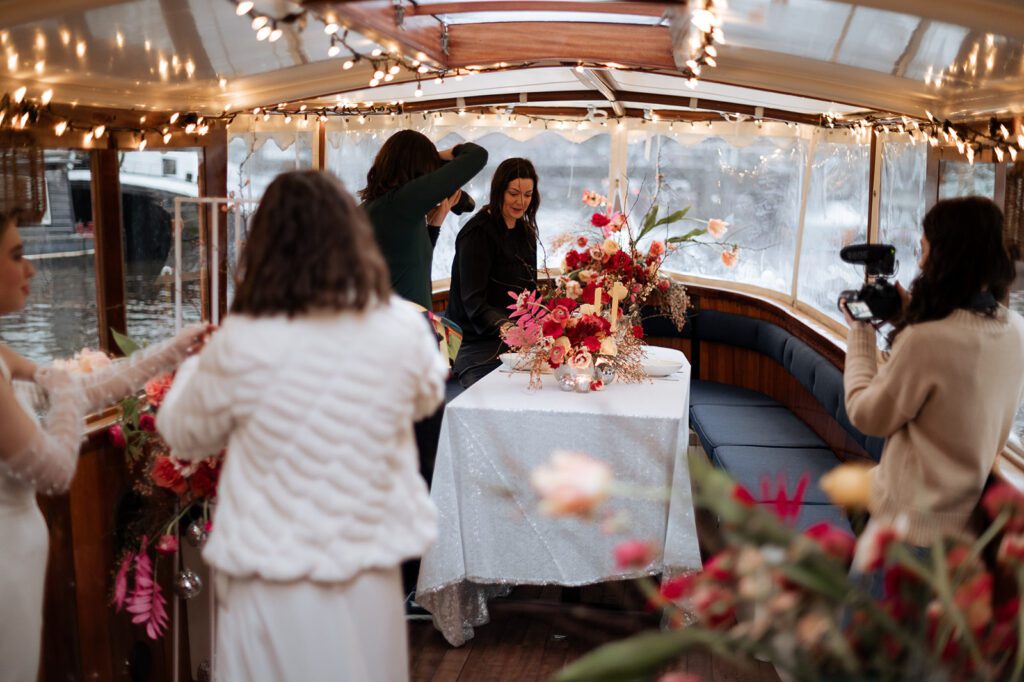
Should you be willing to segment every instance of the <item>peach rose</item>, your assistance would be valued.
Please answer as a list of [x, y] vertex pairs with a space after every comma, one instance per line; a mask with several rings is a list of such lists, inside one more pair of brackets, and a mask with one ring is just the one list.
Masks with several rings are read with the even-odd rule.
[[731, 251], [723, 251], [721, 254], [721, 262], [728, 268], [734, 268], [738, 261], [738, 249], [734, 247]]
[[820, 487], [829, 497], [833, 503], [845, 508], [866, 509], [870, 498], [871, 480], [871, 467], [854, 464], [843, 464], [834, 468], [822, 477], [820, 481]]
[[565, 293], [567, 297], [577, 301], [582, 294], [582, 287], [580, 283], [574, 280], [572, 280], [565, 284]]
[[601, 340], [600, 348], [598, 352], [602, 355], [613, 356], [617, 355], [617, 344], [614, 338], [609, 336]]
[[665, 253], [665, 246], [663, 242], [656, 240], [650, 244], [648, 255], [652, 257], [658, 258]]
[[721, 239], [727, 232], [728, 223], [719, 219], [710, 219], [707, 223], [707, 230], [710, 235], [716, 239]]
[[595, 271], [587, 269], [583, 269], [578, 274], [579, 280], [584, 284], [588, 284], [598, 275]]
[[538, 467], [531, 472], [531, 483], [541, 497], [540, 508], [543, 513], [555, 516], [573, 515], [588, 516], [607, 498], [613, 479], [611, 468], [605, 463], [594, 459], [583, 453], [556, 450], [552, 454], [550, 462]]
[[601, 244], [601, 251], [608, 256], [613, 255], [618, 252], [620, 248], [618, 243], [612, 238], [608, 238]]
[[172, 373], [166, 373], [150, 380], [146, 383], [144, 388], [149, 404], [155, 408], [159, 407], [171, 386], [173, 379]]
[[574, 368], [578, 370], [586, 370], [592, 366], [592, 357], [590, 352], [586, 350], [578, 350], [573, 356], [571, 361]]

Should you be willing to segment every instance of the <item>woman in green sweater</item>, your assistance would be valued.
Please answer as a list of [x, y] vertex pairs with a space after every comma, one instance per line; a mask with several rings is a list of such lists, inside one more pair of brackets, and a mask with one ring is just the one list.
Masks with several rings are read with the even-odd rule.
[[389, 268], [392, 287], [397, 294], [430, 310], [432, 297], [431, 282], [431, 266], [433, 250], [442, 222], [450, 209], [459, 199], [459, 188], [481, 171], [486, 164], [488, 156], [486, 149], [472, 143], [464, 143], [440, 152], [427, 137], [413, 130], [403, 130], [392, 135], [380, 149], [367, 176], [367, 185], [359, 194], [372, 225], [376, 239]]
[[[865, 535], [883, 526], [900, 526], [910, 544], [925, 547], [941, 536], [970, 536], [969, 518], [979, 500], [996, 457], [1008, 439], [1017, 410], [1024, 397], [1024, 318], [1002, 305], [1015, 272], [1003, 240], [1001, 211], [992, 201], [978, 196], [938, 202], [924, 217], [920, 272], [889, 337], [892, 353], [886, 362], [878, 364], [875, 331], [871, 325], [853, 320], [841, 301], [850, 328], [844, 376], [846, 408], [852, 423], [865, 434], [888, 438], [879, 465], [872, 471], [869, 507], [872, 517]], [[869, 540], [858, 546], [868, 553]], [[855, 569], [866, 567], [855, 559]]]

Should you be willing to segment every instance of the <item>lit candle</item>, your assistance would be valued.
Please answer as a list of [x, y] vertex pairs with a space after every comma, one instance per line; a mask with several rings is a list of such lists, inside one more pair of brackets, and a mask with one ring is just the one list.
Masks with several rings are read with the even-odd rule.
[[628, 293], [628, 289], [620, 282], [616, 282], [609, 292], [612, 299], [611, 318], [611, 330], [614, 331], [617, 329], [618, 314], [619, 301], [625, 298]]
[[594, 300], [595, 312], [596, 315], [600, 315], [602, 307], [602, 297], [603, 291], [601, 287], [597, 287], [595, 291], [595, 296]]

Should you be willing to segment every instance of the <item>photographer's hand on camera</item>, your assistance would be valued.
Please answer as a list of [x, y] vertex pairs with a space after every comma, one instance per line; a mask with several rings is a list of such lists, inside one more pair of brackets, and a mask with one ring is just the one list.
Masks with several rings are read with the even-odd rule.
[[455, 193], [441, 201], [438, 205], [427, 214], [426, 219], [428, 227], [434, 227], [439, 229], [451, 210], [453, 206], [457, 204], [460, 199], [463, 191], [459, 188]]

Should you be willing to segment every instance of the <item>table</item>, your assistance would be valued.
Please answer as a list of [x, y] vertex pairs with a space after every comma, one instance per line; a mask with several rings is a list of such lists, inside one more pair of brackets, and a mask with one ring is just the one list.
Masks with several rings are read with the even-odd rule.
[[[541, 390], [529, 390], [527, 373], [492, 372], [446, 406], [430, 495], [439, 510], [439, 539], [422, 559], [416, 600], [433, 614], [435, 624], [454, 647], [473, 637], [473, 628], [488, 622], [487, 600], [508, 593], [515, 584], [576, 586], [632, 577], [638, 572], [617, 569], [612, 548], [627, 538], [653, 540], [663, 550], [642, 573], [676, 575], [701, 568], [686, 455], [688, 440], [689, 363], [674, 376], [633, 384], [613, 383], [600, 392], [574, 393], [559, 391], [552, 376], [545, 374]], [[617, 481], [671, 493], [666, 499], [611, 498], [601, 510], [629, 514], [629, 529], [623, 534], [602, 533], [599, 521], [547, 517], [537, 510], [538, 499], [530, 484], [530, 470], [547, 461], [554, 449], [582, 451], [611, 465]]]

